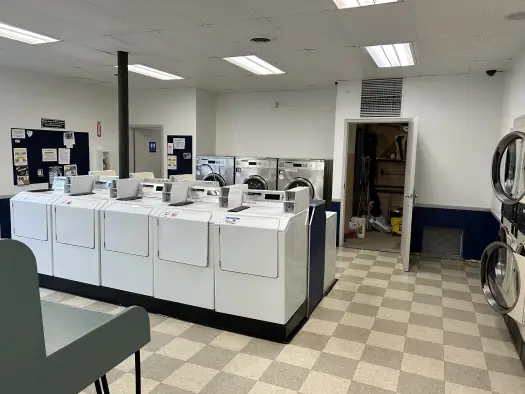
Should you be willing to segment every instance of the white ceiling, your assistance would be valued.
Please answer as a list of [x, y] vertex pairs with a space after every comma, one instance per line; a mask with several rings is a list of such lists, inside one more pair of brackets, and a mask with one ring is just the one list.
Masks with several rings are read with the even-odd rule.
[[[332, 86], [335, 81], [365, 78], [428, 75], [442, 75], [484, 71], [493, 68], [504, 70], [509, 67], [510, 59], [518, 53], [525, 38], [525, 21], [508, 21], [503, 18], [510, 12], [525, 11], [525, 0], [405, 0], [399, 3], [343, 10], [338, 10], [332, 0], [2, 0], [0, 4], [0, 21], [60, 39], [57, 43], [34, 46], [0, 38], [0, 65], [9, 66], [44, 72], [85, 82], [115, 84], [116, 51], [122, 50], [130, 52], [130, 63], [139, 63], [184, 77], [178, 81], [160, 81], [130, 73], [130, 81], [134, 88], [196, 87], [216, 91], [291, 90], [307, 88]], [[415, 48], [417, 65], [413, 67], [388, 69], [378, 69], [359, 46], [413, 41]], [[274, 76], [255, 76], [220, 59], [225, 57], [255, 54], [284, 70], [287, 74]], [[271, 44], [252, 44], [249, 39], [255, 36], [266, 36], [275, 39]]]

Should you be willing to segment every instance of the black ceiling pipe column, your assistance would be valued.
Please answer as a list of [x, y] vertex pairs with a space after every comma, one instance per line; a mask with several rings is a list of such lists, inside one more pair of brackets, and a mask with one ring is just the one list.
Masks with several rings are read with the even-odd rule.
[[129, 97], [128, 70], [128, 52], [118, 51], [118, 95], [119, 131], [118, 135], [119, 141], [119, 178], [129, 178]]

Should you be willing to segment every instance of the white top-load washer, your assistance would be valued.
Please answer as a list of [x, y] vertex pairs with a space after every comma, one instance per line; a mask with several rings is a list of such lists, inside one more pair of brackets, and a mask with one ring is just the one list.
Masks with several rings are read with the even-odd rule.
[[101, 212], [101, 282], [102, 286], [150, 296], [153, 296], [153, 241], [150, 235], [152, 223], [150, 216], [162, 201], [163, 183], [141, 182], [141, 179], [132, 179], [126, 183], [119, 182], [117, 186], [117, 196], [102, 207]]
[[128, 179], [120, 180], [115, 176], [104, 176], [94, 181], [93, 185], [83, 190], [79, 190], [69, 195], [58, 198], [53, 204], [53, 258], [54, 276], [66, 279], [100, 286], [101, 282], [100, 267], [101, 240], [100, 233], [100, 211], [110, 200], [112, 193], [116, 188], [118, 182], [132, 182]]
[[307, 287], [308, 209], [310, 197], [308, 188], [300, 187], [285, 191], [252, 191], [244, 192], [242, 206], [232, 212], [223, 213], [218, 223], [214, 228], [215, 250], [215, 310], [224, 313], [279, 324], [286, 324], [306, 300]]
[[24, 191], [19, 193], [10, 200], [11, 207], [10, 207], [12, 239], [17, 240], [27, 245], [32, 251], [35, 256], [37, 264], [37, 269], [40, 274], [50, 275], [54, 275], [53, 263], [53, 249], [52, 240], [53, 236], [52, 223], [52, 204], [60, 197], [78, 189], [82, 190], [87, 185], [91, 185], [97, 176], [73, 176], [71, 177], [54, 177], [52, 188], [47, 190]]
[[180, 303], [213, 310], [215, 305], [214, 284], [214, 270], [213, 259], [214, 253], [213, 231], [214, 219], [228, 211], [229, 208], [240, 206], [242, 201], [242, 192], [248, 190], [247, 185], [233, 185], [220, 188], [217, 182], [197, 182], [183, 182], [166, 185], [170, 190], [165, 192], [165, 201], [169, 204], [160, 206], [153, 215], [154, 271], [154, 297]]

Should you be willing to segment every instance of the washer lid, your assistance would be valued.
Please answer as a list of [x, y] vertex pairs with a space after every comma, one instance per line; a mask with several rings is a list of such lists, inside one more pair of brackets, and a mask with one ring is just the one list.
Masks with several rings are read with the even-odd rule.
[[499, 200], [505, 204], [517, 204], [525, 195], [524, 163], [523, 161], [525, 133], [514, 131], [503, 137], [498, 144], [494, 153], [492, 163], [492, 184], [494, 192]]
[[248, 185], [248, 189], [261, 190], [268, 190], [268, 186], [266, 181], [265, 180], [265, 179], [258, 175], [251, 175], [244, 180], [243, 184], [244, 184]]
[[315, 192], [313, 186], [310, 181], [305, 178], [299, 177], [298, 177], [291, 180], [286, 187], [285, 190], [289, 190], [298, 187], [308, 187], [310, 190], [310, 197], [312, 200], [315, 196]]
[[209, 173], [202, 179], [205, 181], [214, 181], [218, 182], [220, 187], [226, 186], [226, 182], [224, 178], [219, 174], [215, 173]]
[[520, 283], [519, 268], [515, 256], [510, 246], [500, 241], [492, 243], [488, 246], [483, 253], [481, 261], [481, 286], [485, 297], [490, 306], [496, 311], [502, 314], [506, 314], [513, 310], [518, 300], [520, 292]]

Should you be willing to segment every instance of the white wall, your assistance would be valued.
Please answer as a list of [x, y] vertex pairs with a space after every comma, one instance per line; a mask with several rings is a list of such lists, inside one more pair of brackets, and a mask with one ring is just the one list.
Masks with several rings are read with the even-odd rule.
[[[418, 196], [417, 204], [440, 206], [474, 208], [489, 208], [491, 204], [491, 186], [489, 178], [492, 153], [499, 136], [502, 92], [502, 79], [498, 76], [490, 78], [482, 74], [439, 77], [427, 77], [409, 78], [405, 80], [402, 118], [418, 117], [418, 143], [416, 173], [416, 192]], [[359, 117], [360, 95], [360, 82], [339, 83], [338, 94], [334, 151], [334, 176], [333, 199], [341, 199], [341, 181], [344, 177], [342, 159], [344, 146], [340, 143], [344, 135], [345, 119]]]
[[[193, 165], [195, 169], [196, 141], [196, 89], [178, 89], [176, 90], [131, 90], [130, 97], [130, 125], [137, 126], [162, 126], [164, 135], [161, 153], [167, 159], [167, 146], [166, 135], [189, 135], [193, 136], [193, 151], [192, 155]], [[167, 175], [167, 162], [164, 166], [165, 176]]]
[[[10, 128], [29, 128], [40, 129], [40, 119], [44, 117], [49, 118], [64, 119], [68, 130], [90, 133], [90, 146], [91, 166], [94, 166], [95, 150], [104, 148], [116, 153], [112, 160], [118, 160], [117, 152], [118, 148], [117, 131], [117, 93], [115, 88], [92, 84], [79, 83], [67, 79], [51, 77], [43, 74], [0, 67], [0, 195], [8, 195], [18, 193], [22, 189], [13, 185]], [[102, 121], [102, 138], [96, 137], [97, 121]]]
[[196, 155], [215, 155], [216, 147], [216, 119], [215, 94], [204, 90], [197, 90], [196, 95]]
[[260, 156], [288, 158], [333, 158], [334, 128], [336, 93], [335, 89], [318, 90], [224, 94], [217, 96], [216, 103], [217, 154], [232, 155]]

